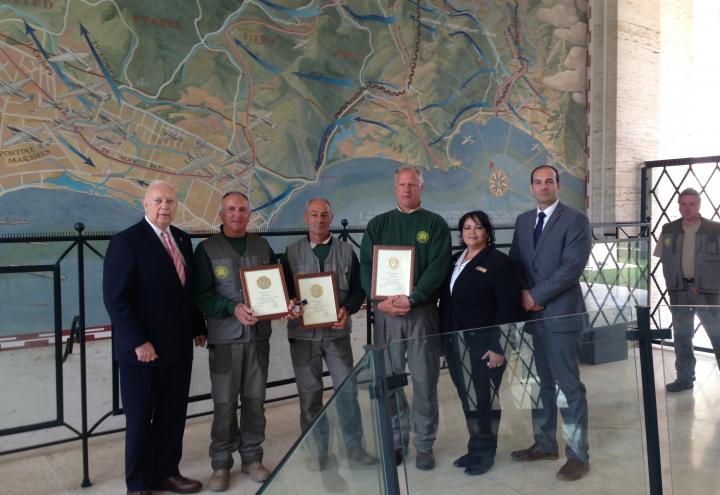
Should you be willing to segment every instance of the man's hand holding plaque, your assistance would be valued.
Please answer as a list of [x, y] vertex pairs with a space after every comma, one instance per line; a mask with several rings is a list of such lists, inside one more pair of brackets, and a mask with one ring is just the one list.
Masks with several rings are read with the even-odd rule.
[[245, 308], [236, 309], [236, 316], [240, 309], [250, 310], [252, 318], [259, 320], [276, 319], [286, 316], [290, 305], [281, 264], [251, 268], [241, 268], [240, 272], [245, 300]]
[[338, 292], [335, 274], [330, 272], [295, 275], [296, 293], [302, 302], [307, 303], [302, 307], [301, 326], [308, 329], [331, 327], [338, 323], [340, 314], [338, 308]]

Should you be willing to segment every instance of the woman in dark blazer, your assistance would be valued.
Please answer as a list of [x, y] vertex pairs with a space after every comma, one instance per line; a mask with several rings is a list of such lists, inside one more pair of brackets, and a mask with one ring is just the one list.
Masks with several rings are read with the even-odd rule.
[[500, 407], [498, 393], [505, 366], [502, 332], [498, 325], [521, 320], [521, 291], [514, 264], [508, 256], [494, 248], [493, 227], [486, 213], [475, 210], [462, 216], [458, 224], [464, 251], [454, 256], [441, 294], [440, 305], [442, 328], [445, 333], [445, 349], [448, 368], [461, 400], [469, 433], [468, 452], [454, 461], [454, 466], [464, 468], [467, 475], [479, 475], [489, 470], [494, 463], [500, 417]]

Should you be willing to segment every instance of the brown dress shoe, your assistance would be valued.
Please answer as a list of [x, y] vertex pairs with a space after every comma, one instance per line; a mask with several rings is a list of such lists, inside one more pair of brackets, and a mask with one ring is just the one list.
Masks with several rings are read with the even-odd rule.
[[265, 482], [270, 476], [270, 472], [263, 466], [261, 462], [257, 461], [252, 463], [246, 464], [241, 464], [241, 471], [246, 474], [249, 475], [252, 480], [256, 482], [261, 483]]
[[202, 488], [201, 482], [178, 475], [153, 481], [152, 486], [153, 490], [168, 491], [174, 493], [186, 494], [199, 492]]
[[589, 471], [589, 463], [584, 463], [573, 457], [569, 457], [567, 461], [560, 469], [557, 473], [557, 478], [564, 481], [577, 481], [586, 475]]
[[545, 452], [539, 450], [536, 444], [532, 444], [529, 448], [521, 450], [513, 451], [511, 454], [511, 458], [516, 461], [522, 462], [526, 462], [542, 460], [555, 460], [559, 458], [559, 455], [557, 451]]

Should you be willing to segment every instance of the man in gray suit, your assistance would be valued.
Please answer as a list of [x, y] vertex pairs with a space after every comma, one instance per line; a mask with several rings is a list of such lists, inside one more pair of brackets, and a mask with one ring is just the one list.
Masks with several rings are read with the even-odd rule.
[[523, 306], [530, 320], [525, 326], [526, 331], [533, 334], [533, 349], [535, 365], [540, 382], [539, 400], [532, 412], [534, 443], [529, 448], [512, 452], [512, 458], [520, 462], [559, 458], [556, 435], [558, 390], [563, 394], [568, 406], [562, 410], [567, 461], [557, 473], [559, 479], [569, 481], [580, 480], [589, 470], [587, 433], [588, 411], [585, 386], [580, 379], [578, 360], [581, 330], [586, 326], [586, 310], [579, 281], [591, 252], [591, 233], [586, 215], [561, 203], [558, 197], [560, 187], [558, 170], [548, 164], [535, 168], [531, 174], [530, 190], [537, 203], [537, 208], [524, 213], [517, 217], [510, 255], [521, 269], [523, 289]]

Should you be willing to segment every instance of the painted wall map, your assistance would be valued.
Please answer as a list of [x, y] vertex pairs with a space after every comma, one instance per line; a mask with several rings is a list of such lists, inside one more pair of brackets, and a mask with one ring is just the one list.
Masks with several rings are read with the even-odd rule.
[[204, 229], [217, 224], [217, 208], [223, 191], [247, 191], [254, 210], [252, 229], [301, 226], [302, 206], [309, 197], [326, 196], [334, 202], [336, 221], [346, 217], [352, 225], [364, 225], [374, 214], [392, 207], [392, 172], [402, 162], [427, 169], [424, 204], [453, 220], [468, 209], [483, 208], [499, 223], [512, 223], [516, 214], [532, 206], [527, 175], [536, 164], [553, 163], [561, 169], [564, 201], [583, 208], [585, 195], [585, 158], [586, 2], [579, 0], [375, 0], [342, 0], [160, 1], [0, 0], [0, 234], [25, 231], [69, 230], [76, 221], [84, 221], [91, 230], [124, 228], [139, 217], [144, 186], [158, 177], [176, 184], [181, 203], [176, 224]]

